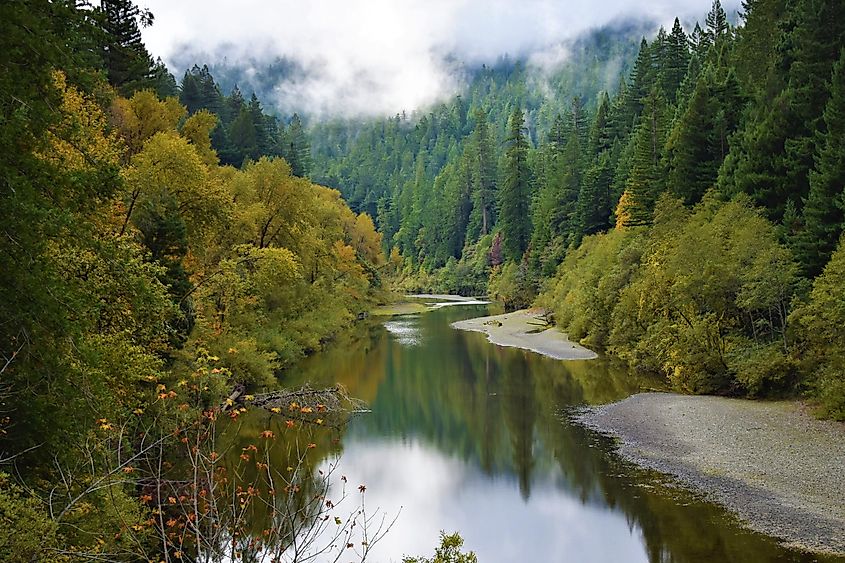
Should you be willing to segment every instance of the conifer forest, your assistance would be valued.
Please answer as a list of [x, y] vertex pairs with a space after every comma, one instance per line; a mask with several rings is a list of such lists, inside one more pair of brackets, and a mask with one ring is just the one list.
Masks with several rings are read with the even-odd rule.
[[[291, 59], [248, 61], [180, 47], [176, 55], [153, 52], [146, 34], [169, 22], [133, 0], [7, 0], [0, 4], [0, 553], [2, 561], [347, 561], [484, 562], [471, 530], [447, 530], [423, 542], [437, 553], [427, 560], [415, 545], [389, 556], [369, 551], [401, 531], [402, 513], [380, 517], [364, 499], [380, 482], [362, 483], [325, 461], [354, 455], [354, 438], [371, 431], [423, 437], [475, 462], [489, 478], [513, 470], [523, 504], [530, 498], [529, 457], [538, 443], [586, 443], [585, 430], [529, 430], [561, 425], [552, 401], [572, 377], [586, 390], [566, 405], [611, 403], [641, 389], [769, 401], [799, 401], [812, 416], [838, 425], [845, 420], [845, 7], [843, 0], [745, 0], [729, 7], [716, 0], [662, 20], [621, 17], [591, 25], [566, 39], [566, 57], [545, 66], [515, 50], [484, 59], [451, 53], [444, 57], [456, 83], [425, 104], [366, 112], [346, 110], [334, 97], [319, 111], [293, 102], [293, 86], [322, 71]], [[478, 397], [516, 401], [482, 409], [432, 356], [389, 356], [381, 383], [348, 373], [376, 373], [377, 313], [409, 294], [442, 294], [489, 299], [504, 311], [538, 310], [573, 342], [596, 352], [621, 382], [611, 391], [597, 391], [579, 373], [528, 385], [507, 378], [515, 363], [502, 361], [502, 387]], [[670, 517], [669, 500], [629, 500], [624, 485], [586, 471], [615, 472], [595, 450], [582, 462], [556, 460], [586, 506], [600, 496], [643, 529], [646, 561], [762, 561], [811, 561], [753, 538], [716, 556], [663, 537], [694, 535], [702, 515]], [[457, 361], [476, 386], [493, 380], [481, 341]], [[508, 438], [490, 438], [499, 418]], [[452, 328], [430, 329], [429, 344]], [[394, 338], [401, 315], [385, 323]], [[455, 312], [426, 314], [461, 321]], [[401, 368], [409, 379], [390, 384]]]

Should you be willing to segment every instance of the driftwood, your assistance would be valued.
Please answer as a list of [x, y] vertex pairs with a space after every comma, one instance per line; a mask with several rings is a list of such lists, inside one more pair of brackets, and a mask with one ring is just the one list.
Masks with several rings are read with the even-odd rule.
[[233, 389], [231, 394], [227, 398], [221, 407], [224, 412], [228, 410], [237, 402], [239, 402], [239, 400], [245, 392], [245, 386], [241, 384], [237, 384]]
[[243, 387], [234, 389], [222, 408], [225, 410], [235, 404], [264, 409], [287, 418], [329, 426], [342, 426], [353, 415], [370, 411], [363, 401], [349, 396], [345, 388], [340, 385], [322, 389], [314, 389], [307, 385], [297, 389], [285, 389], [254, 395], [245, 395]]
[[529, 321], [527, 324], [529, 324], [537, 326], [550, 327], [554, 325], [554, 316], [553, 312], [547, 309], [541, 309], [534, 313], [534, 318], [541, 322], [534, 323]]

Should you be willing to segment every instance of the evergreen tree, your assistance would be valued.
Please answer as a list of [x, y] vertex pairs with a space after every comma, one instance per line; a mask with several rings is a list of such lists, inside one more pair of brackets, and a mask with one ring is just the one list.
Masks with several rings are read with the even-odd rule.
[[714, 185], [718, 176], [718, 171], [728, 152], [728, 140], [738, 124], [742, 101], [737, 80], [730, 68], [717, 68], [714, 62], [701, 75], [684, 112], [674, 125], [666, 144], [667, 181], [669, 189], [689, 204], [697, 203], [708, 189]]
[[782, 68], [779, 72], [772, 72], [778, 57], [778, 53], [785, 46], [782, 42], [784, 34], [777, 32], [787, 8], [787, 0], [744, 0], [743, 5], [743, 15], [744, 25], [738, 29], [738, 39], [735, 50], [733, 63], [739, 76], [742, 80], [742, 85], [745, 92], [753, 93], [771, 102], [771, 96], [782, 88], [786, 78]]
[[652, 50], [645, 38], [642, 38], [639, 52], [632, 71], [630, 81], [630, 87], [625, 91], [626, 119], [629, 124], [641, 113], [643, 106], [643, 102], [654, 85], [656, 80], [656, 75], [654, 61], [652, 54]]
[[176, 97], [179, 93], [178, 85], [174, 76], [167, 68], [159, 56], [154, 64], [151, 72], [152, 76], [151, 80], [155, 91], [159, 98]]
[[671, 34], [667, 38], [664, 50], [664, 60], [661, 66], [660, 84], [670, 103], [675, 102], [677, 92], [688, 71], [690, 57], [687, 37], [683, 30], [678, 19], [676, 17]]
[[590, 155], [597, 155], [603, 151], [608, 150], [612, 145], [612, 133], [610, 123], [610, 115], [611, 103], [607, 92], [602, 92], [589, 133], [589, 144], [588, 149]]
[[523, 110], [517, 108], [511, 115], [507, 140], [507, 147], [504, 158], [503, 178], [499, 194], [499, 224], [503, 237], [503, 248], [506, 259], [518, 262], [527, 248], [531, 233], [529, 210], [529, 204], [531, 181], [528, 159], [529, 146], [526, 135]]
[[676, 95], [676, 116], [681, 116], [686, 109], [686, 107], [696, 87], [702, 68], [700, 59], [694, 50], [690, 56], [687, 70]]
[[824, 112], [825, 132], [821, 137], [815, 157], [815, 165], [810, 175], [810, 189], [803, 211], [803, 230], [799, 235], [796, 244], [796, 254], [802, 265], [807, 276], [814, 277], [821, 272], [834, 250], [845, 225], [845, 49], [843, 49], [832, 76], [829, 99]]
[[708, 46], [718, 44], [723, 38], [727, 37], [730, 29], [727, 21], [727, 17], [725, 12], [721, 5], [720, 0], [714, 0], [710, 11], [707, 15], [705, 20], [706, 28], [706, 34]]
[[310, 142], [298, 114], [294, 114], [289, 125], [283, 135], [283, 146], [281, 152], [282, 156], [289, 162], [294, 175], [302, 177], [306, 177], [310, 174], [311, 160]]
[[589, 235], [604, 231], [610, 226], [611, 204], [611, 190], [615, 165], [611, 150], [605, 150], [598, 156], [593, 164], [585, 173], [578, 198], [578, 219], [581, 235]]
[[142, 41], [139, 25], [148, 26], [153, 23], [153, 15], [148, 11], [142, 11], [130, 0], [102, 0], [97, 15], [101, 25], [103, 42], [100, 47], [100, 52], [109, 82], [123, 95], [128, 96], [140, 89], [156, 86], [154, 79], [154, 63]]
[[241, 110], [245, 107], [246, 103], [244, 98], [237, 84], [235, 84], [231, 92], [223, 105], [223, 109], [221, 117], [222, 122], [227, 125], [229, 124], [240, 115]]
[[478, 236], [483, 236], [490, 233], [495, 222], [495, 213], [497, 194], [496, 161], [496, 155], [486, 113], [482, 109], [477, 109], [473, 116], [475, 124], [469, 143], [469, 166], [472, 182], [472, 192], [473, 214], [478, 225]]
[[[720, 182], [727, 192], [744, 192], [750, 194], [758, 204], [766, 208], [768, 216], [776, 221], [780, 221], [789, 200], [799, 207], [809, 191], [809, 172], [813, 165], [817, 131], [825, 129], [822, 114], [829, 96], [827, 84], [845, 38], [845, 4], [835, 0], [799, 0], [792, 16], [795, 24], [784, 35], [778, 61], [770, 70], [773, 75], [788, 68], [786, 85], [771, 100], [763, 94], [752, 107], [746, 124], [722, 172]], [[772, 79], [768, 82], [776, 86], [779, 81]]]
[[668, 108], [661, 92], [656, 87], [646, 99], [642, 116], [634, 137], [634, 151], [631, 172], [626, 182], [625, 190], [620, 199], [616, 213], [618, 226], [634, 226], [650, 224], [655, 201], [661, 191], [662, 179], [660, 162], [668, 123]]
[[244, 107], [238, 116], [232, 123], [229, 128], [228, 135], [232, 150], [232, 156], [239, 167], [246, 159], [256, 160], [259, 152], [258, 147], [258, 139], [252, 115], [248, 107]]
[[709, 49], [710, 43], [709, 39], [705, 33], [697, 22], [690, 36], [689, 41], [694, 54], [700, 58], [704, 58], [708, 49]]
[[249, 114], [255, 133], [255, 153], [252, 158], [256, 159], [261, 155], [268, 155], [270, 146], [267, 123], [267, 120], [260, 103], [254, 91], [247, 106], [247, 110]]
[[200, 67], [195, 65], [183, 76], [180, 102], [185, 105], [190, 115], [204, 108], [217, 116], [221, 115], [223, 106], [221, 94], [207, 65]]

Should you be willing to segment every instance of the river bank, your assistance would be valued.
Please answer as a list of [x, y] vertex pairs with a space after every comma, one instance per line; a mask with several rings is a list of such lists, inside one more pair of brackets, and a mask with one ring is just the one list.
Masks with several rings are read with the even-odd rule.
[[560, 360], [584, 360], [597, 358], [597, 353], [569, 340], [566, 335], [555, 328], [545, 325], [540, 314], [526, 310], [515, 311], [515, 312], [460, 321], [450, 324], [454, 329], [486, 333], [490, 342], [501, 346], [521, 348]]
[[763, 402], [703, 396], [688, 396], [664, 393], [642, 393], [613, 404], [590, 409], [576, 417], [577, 421], [596, 431], [618, 438], [618, 452], [625, 458], [642, 466], [672, 475], [685, 485], [732, 510], [752, 529], [781, 539], [788, 545], [811, 551], [845, 555], [845, 469], [845, 424], [815, 420], [798, 402]]
[[489, 304], [491, 302], [471, 297], [443, 294], [410, 294], [396, 299], [394, 302], [376, 307], [369, 312], [375, 316], [398, 316], [423, 313], [450, 306], [483, 305]]

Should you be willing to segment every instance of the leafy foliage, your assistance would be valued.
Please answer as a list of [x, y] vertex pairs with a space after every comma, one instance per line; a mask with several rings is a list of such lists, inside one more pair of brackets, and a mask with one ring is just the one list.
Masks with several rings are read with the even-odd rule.
[[474, 552], [465, 552], [461, 551], [464, 541], [458, 533], [448, 534], [441, 532], [440, 539], [440, 546], [435, 549], [435, 554], [433, 558], [417, 557], [407, 557], [403, 558], [403, 563], [477, 563], [477, 558]]
[[[6, 524], [0, 542], [4, 560], [159, 559], [168, 544], [155, 541], [165, 529], [148, 524], [156, 508], [140, 501], [142, 480], [125, 461], [149, 454], [152, 440], [159, 463], [178, 468], [185, 458], [171, 443], [189, 420], [209, 420], [202, 413], [217, 408], [233, 387], [254, 389], [273, 384], [291, 362], [317, 349], [364, 310], [375, 296], [385, 258], [371, 218], [354, 214], [336, 192], [291, 175], [291, 168], [281, 157], [266, 157], [239, 170], [219, 165], [212, 139], [219, 118], [207, 111], [189, 112], [175, 97], [159, 98], [149, 72], [152, 64], [138, 37], [139, 11], [129, 2], [107, 2], [94, 11], [68, 2], [5, 2], [0, 9], [2, 31], [0, 122], [0, 203], [2, 275], [0, 282], [0, 399], [0, 464], [15, 463], [15, 478], [0, 477], [0, 517]], [[212, 356], [214, 367], [198, 369], [197, 362]], [[102, 68], [109, 83], [97, 77]]]

